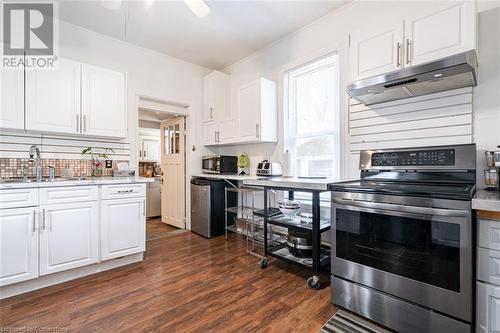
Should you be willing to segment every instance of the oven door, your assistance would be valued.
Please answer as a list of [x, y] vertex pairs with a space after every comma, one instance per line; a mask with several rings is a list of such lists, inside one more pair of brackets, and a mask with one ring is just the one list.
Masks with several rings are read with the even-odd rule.
[[408, 204], [411, 199], [403, 198], [406, 202], [402, 204], [402, 197], [385, 196], [381, 199], [374, 195], [332, 192], [332, 208], [334, 244], [332, 255], [332, 271], [335, 276], [352, 281], [470, 322], [472, 315], [472, 253], [471, 214], [470, 203], [460, 202], [462, 209], [450, 208], [458, 202], [450, 200], [432, 200], [428, 202], [431, 206], [419, 206]]

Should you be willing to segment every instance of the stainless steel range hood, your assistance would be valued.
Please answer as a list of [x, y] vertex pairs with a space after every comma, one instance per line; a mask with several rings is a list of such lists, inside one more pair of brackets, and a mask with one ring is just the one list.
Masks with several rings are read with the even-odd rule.
[[431, 62], [402, 69], [385, 74], [361, 80], [352, 83], [347, 86], [347, 92], [349, 96], [365, 105], [369, 105], [428, 94], [465, 87], [476, 86], [477, 82], [476, 72], [477, 70], [477, 59], [475, 50], [471, 50], [466, 52], [455, 55]]

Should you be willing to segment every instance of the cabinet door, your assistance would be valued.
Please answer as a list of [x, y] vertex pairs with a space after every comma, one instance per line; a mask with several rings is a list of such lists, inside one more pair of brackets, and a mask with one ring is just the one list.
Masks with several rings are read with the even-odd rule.
[[204, 113], [203, 121], [219, 121], [229, 117], [230, 86], [229, 76], [227, 74], [217, 71], [213, 71], [204, 78]]
[[260, 135], [261, 100], [260, 95], [260, 81], [255, 81], [255, 82], [240, 88], [238, 92], [238, 118], [239, 140], [242, 141], [249, 140], [247, 141], [257, 140]]
[[145, 251], [145, 198], [131, 198], [127, 199], [103, 200], [101, 211], [101, 260], [106, 260]]
[[382, 74], [396, 70], [402, 67], [402, 44], [404, 35], [402, 19], [394, 19], [393, 20], [381, 21], [376, 25], [372, 26], [368, 29], [355, 33], [350, 36], [350, 47], [349, 56], [351, 72], [350, 75], [352, 81]]
[[220, 134], [219, 132], [220, 142], [221, 144], [236, 142], [237, 136], [237, 126], [238, 124], [236, 119], [231, 119], [229, 120], [221, 121], [220, 126]]
[[470, 50], [475, 48], [476, 40], [476, 14], [474, 1], [466, 1], [459, 3], [438, 2], [430, 6], [425, 6], [423, 10], [417, 10], [414, 16], [410, 17], [405, 20], [406, 39], [405, 42], [405, 66], [420, 64]]
[[143, 139], [142, 142], [142, 147], [143, 151], [142, 152], [144, 161], [148, 161], [159, 162], [160, 160], [160, 142], [158, 138], [158, 140], [152, 139]]
[[476, 319], [477, 321], [476, 332], [483, 333], [487, 333], [500, 332], [500, 287], [479, 282], [477, 284], [477, 300]]
[[209, 122], [203, 124], [203, 129], [204, 145], [213, 145], [217, 143], [217, 138], [219, 126], [219, 123], [215, 122]]
[[81, 68], [80, 63], [64, 59], [59, 59], [56, 68], [51, 70], [26, 70], [26, 94], [25, 98], [26, 108], [26, 129], [47, 132], [73, 134], [80, 133], [79, 123], [80, 119], [80, 90]]
[[87, 135], [122, 138], [126, 136], [126, 123], [127, 119], [125, 103], [125, 74], [88, 65], [82, 65], [82, 112], [83, 120], [82, 133]]
[[66, 270], [91, 264], [98, 262], [99, 236], [98, 204], [95, 200], [94, 202], [85, 202], [51, 205], [41, 206], [40, 241], [40, 275], [44, 275]]
[[10, 284], [36, 278], [38, 277], [38, 246], [37, 215], [38, 208], [23, 208], [21, 209], [6, 209], [0, 210], [0, 286], [4, 286]]
[[22, 69], [16, 70], [8, 70], [2, 69], [0, 72], [0, 128], [5, 129], [24, 129], [24, 72]]

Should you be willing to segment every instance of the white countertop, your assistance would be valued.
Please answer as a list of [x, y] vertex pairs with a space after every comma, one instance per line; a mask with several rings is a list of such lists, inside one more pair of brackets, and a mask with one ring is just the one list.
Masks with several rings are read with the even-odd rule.
[[475, 196], [472, 201], [472, 208], [477, 210], [481, 210], [494, 211], [500, 212], [500, 191], [490, 190], [478, 190]]
[[244, 185], [256, 186], [269, 187], [276, 187], [286, 189], [298, 189], [309, 190], [328, 191], [328, 185], [340, 181], [335, 179], [329, 178], [319, 179], [309, 178], [287, 177], [260, 177], [256, 179], [244, 181]]
[[196, 174], [191, 176], [194, 177], [198, 178], [217, 179], [238, 180], [242, 181], [249, 180], [254, 180], [259, 179], [259, 177], [255, 175], [244, 175], [224, 174], [208, 174], [202, 173], [204, 174]]
[[58, 187], [67, 186], [74, 186], [97, 185], [123, 184], [134, 183], [145, 183], [154, 182], [154, 178], [142, 177], [98, 177], [92, 178], [90, 177], [83, 180], [57, 180], [53, 181], [33, 182], [12, 182], [0, 183], [0, 190], [5, 189], [28, 188]]

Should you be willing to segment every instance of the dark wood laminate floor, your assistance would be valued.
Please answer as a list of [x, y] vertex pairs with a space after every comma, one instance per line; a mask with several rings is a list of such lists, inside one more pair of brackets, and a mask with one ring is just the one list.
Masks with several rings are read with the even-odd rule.
[[162, 222], [160, 217], [156, 218], [152, 218], [146, 221], [146, 234], [147, 240], [152, 240], [160, 238], [167, 236], [170, 236], [172, 232], [176, 233], [184, 230], [182, 230]]
[[335, 308], [330, 303], [329, 287], [316, 291], [307, 289], [305, 282], [306, 272], [293, 266], [271, 260], [269, 267], [261, 271], [256, 258], [245, 255], [245, 241], [235, 234], [226, 242], [223, 237], [208, 240], [190, 232], [184, 232], [171, 237], [149, 241], [145, 258], [143, 262], [112, 270], [0, 301], [0, 326], [7, 327], [60, 327], [65, 332], [317, 332], [321, 325], [334, 314]]

